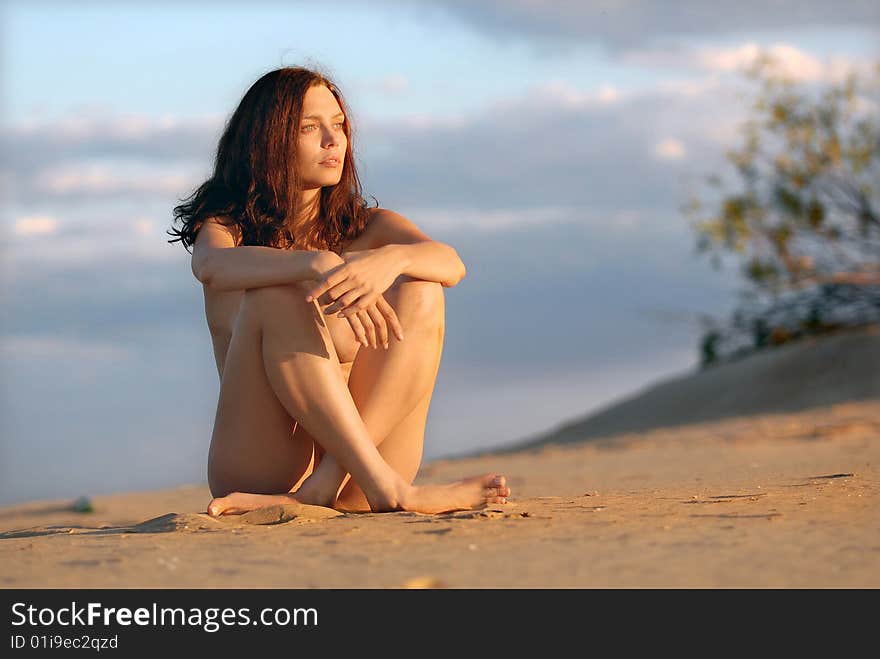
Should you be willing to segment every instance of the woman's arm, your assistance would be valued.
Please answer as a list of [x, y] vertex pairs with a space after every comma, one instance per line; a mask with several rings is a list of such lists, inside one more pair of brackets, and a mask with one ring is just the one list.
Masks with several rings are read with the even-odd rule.
[[379, 248], [391, 252], [400, 264], [402, 273], [411, 277], [440, 283], [445, 287], [453, 287], [466, 276], [466, 268], [455, 249], [447, 244], [433, 240], [412, 222], [399, 213], [386, 209], [372, 209], [372, 215], [366, 231], [369, 243], [374, 248]]
[[325, 261], [329, 264], [334, 256], [334, 264], [341, 264], [343, 260], [332, 252], [295, 250], [285, 250], [267, 247], [253, 246], [241, 246], [233, 248], [213, 248], [206, 254], [201, 270], [196, 276], [203, 284], [217, 290], [241, 290], [314, 279], [328, 268], [317, 265]]
[[330, 251], [285, 250], [258, 246], [236, 246], [236, 241], [229, 229], [218, 222], [206, 221], [199, 231], [193, 247], [192, 270], [195, 277], [204, 285], [218, 291], [241, 290], [315, 279], [330, 268], [343, 263], [342, 258]]
[[391, 251], [400, 264], [401, 273], [417, 279], [438, 282], [445, 287], [453, 287], [463, 279], [466, 273], [465, 267], [458, 255], [456, 250], [449, 245], [436, 241], [431, 240], [409, 244], [389, 244], [379, 249]]

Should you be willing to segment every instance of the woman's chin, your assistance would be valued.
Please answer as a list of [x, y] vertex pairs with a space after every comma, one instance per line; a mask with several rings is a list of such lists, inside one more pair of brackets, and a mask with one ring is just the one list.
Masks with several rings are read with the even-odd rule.
[[337, 185], [341, 179], [341, 173], [339, 174], [335, 174], [319, 176], [314, 177], [307, 180], [303, 181], [304, 187], [306, 189], [314, 187], [331, 187]]

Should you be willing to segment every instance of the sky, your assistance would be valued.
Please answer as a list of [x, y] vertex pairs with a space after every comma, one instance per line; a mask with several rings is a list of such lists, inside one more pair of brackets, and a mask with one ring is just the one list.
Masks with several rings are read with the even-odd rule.
[[456, 1], [302, 3], [298, 2], [7, 2], [0, 4], [2, 39], [0, 262], [0, 503], [163, 487], [203, 481], [219, 385], [204, 314], [201, 285], [193, 278], [186, 250], [166, 242], [172, 208], [210, 174], [217, 137], [246, 89], [265, 72], [283, 65], [313, 65], [330, 74], [346, 97], [355, 131], [355, 151], [365, 191], [459, 252], [469, 274], [446, 295], [446, 341], [426, 430], [425, 458], [446, 457], [517, 443], [696, 367], [702, 318], [725, 318], [743, 285], [732, 259], [716, 270], [695, 248], [695, 235], [680, 210], [689, 191], [710, 173], [724, 171], [724, 151], [734, 146], [747, 111], [748, 88], [741, 73], [761, 51], [773, 53], [790, 76], [823, 85], [880, 58], [880, 9], [871, 2], [746, 2], [732, 3]]

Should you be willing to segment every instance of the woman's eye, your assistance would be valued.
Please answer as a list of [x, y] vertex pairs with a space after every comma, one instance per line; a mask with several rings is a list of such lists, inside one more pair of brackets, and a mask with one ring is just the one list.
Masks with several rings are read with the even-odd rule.
[[[317, 125], [312, 124], [310, 125], [306, 125], [301, 128], [305, 132], [311, 132], [312, 130], [317, 128]], [[338, 122], [333, 125], [339, 127], [340, 131], [343, 127], [345, 122]]]

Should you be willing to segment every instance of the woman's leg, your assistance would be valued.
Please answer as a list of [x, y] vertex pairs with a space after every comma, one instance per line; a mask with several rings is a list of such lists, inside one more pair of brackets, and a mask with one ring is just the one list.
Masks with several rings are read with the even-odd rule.
[[[425, 430], [431, 398], [431, 392], [417, 404], [416, 408], [393, 429], [378, 447], [381, 454], [386, 461], [395, 468], [408, 483], [412, 483], [416, 476], [421, 463]], [[354, 480], [346, 475], [346, 480], [334, 506], [340, 510], [366, 512], [370, 510], [369, 504], [363, 492]], [[505, 483], [498, 487], [498, 498], [490, 499], [488, 503], [504, 503], [510, 492]], [[315, 470], [321, 467], [320, 462]]]
[[279, 400], [270, 384], [263, 363], [261, 310], [245, 293], [233, 330], [225, 360], [208, 459], [208, 483], [213, 496], [220, 497], [235, 491], [243, 491], [266, 494], [289, 490], [298, 486], [312, 471], [314, 448], [311, 439], [300, 436], [295, 432], [296, 422]]
[[[503, 478], [496, 479], [494, 474], [443, 486], [413, 487], [382, 459], [342, 377], [335, 349], [320, 310], [316, 303], [306, 303], [298, 286], [272, 286], [247, 290], [239, 313], [241, 321], [256, 319], [261, 329], [260, 343], [263, 364], [268, 382], [284, 409], [357, 481], [374, 511], [400, 509], [434, 512], [474, 507], [499, 498], [499, 487], [506, 489]], [[211, 513], [238, 512], [244, 507], [240, 498], [223, 497], [230, 487], [218, 487], [214, 492], [221, 497], [212, 502]], [[265, 492], [271, 487], [264, 482], [262, 487], [234, 488], [239, 491]], [[233, 375], [234, 359], [230, 353], [223, 380]], [[229, 462], [227, 451], [226, 474], [236, 467]], [[301, 474], [290, 477], [294, 484]], [[276, 487], [275, 492], [285, 491]]]
[[[443, 288], [439, 283], [402, 277], [383, 295], [397, 314], [403, 328], [405, 339], [402, 343], [391, 338], [388, 350], [359, 349], [349, 377], [348, 386], [360, 414], [382, 456], [408, 483], [412, 483], [418, 471], [422, 456], [426, 421], [442, 353], [445, 328], [445, 302]], [[325, 489], [331, 487], [334, 494], [344, 485], [335, 506], [347, 510], [369, 510], [368, 502], [362, 490], [341, 468], [332, 456], [324, 456], [304, 485]]]

